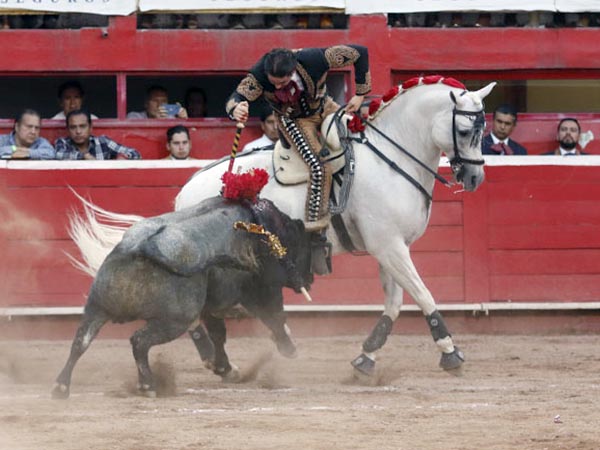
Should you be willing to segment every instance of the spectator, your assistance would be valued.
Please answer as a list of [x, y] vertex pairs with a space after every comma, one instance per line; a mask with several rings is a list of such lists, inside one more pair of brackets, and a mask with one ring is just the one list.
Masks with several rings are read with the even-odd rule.
[[50, 142], [40, 136], [41, 124], [41, 116], [37, 111], [30, 109], [25, 109], [16, 118], [13, 131], [9, 134], [0, 136], [0, 156], [4, 159], [55, 159], [55, 151]]
[[90, 113], [80, 109], [69, 112], [66, 119], [68, 137], [57, 139], [55, 144], [56, 150], [56, 158], [62, 160], [77, 160], [81, 159], [96, 160], [119, 159], [140, 159], [141, 155], [134, 149], [123, 146], [105, 136], [96, 136], [92, 135], [92, 119]]
[[169, 155], [162, 159], [179, 160], [184, 160], [195, 159], [190, 157], [191, 148], [192, 146], [189, 131], [184, 125], [178, 125], [167, 129], [167, 140], [166, 147]]
[[[59, 104], [62, 110], [50, 119], [54, 120], [64, 120], [70, 111], [81, 109], [83, 105], [84, 91], [82, 86], [77, 80], [70, 80], [61, 84], [58, 89], [58, 96]], [[92, 119], [97, 119], [96, 115], [91, 115]]]
[[[166, 88], [158, 85], [154, 85], [147, 88], [144, 106], [145, 111], [131, 112], [127, 114], [127, 119], [169, 118], [174, 116], [169, 116], [167, 109], [163, 106], [169, 103], [168, 92]], [[174, 117], [182, 119], [187, 119], [188, 117], [186, 109], [181, 107]]]
[[517, 112], [511, 105], [501, 105], [494, 110], [492, 127], [492, 131], [482, 139], [482, 154], [493, 155], [527, 155], [527, 150], [521, 145], [515, 141], [509, 138], [516, 126], [517, 120]]
[[207, 117], [207, 100], [205, 91], [201, 88], [197, 87], [191, 87], [186, 91], [184, 103], [186, 109], [189, 117], [194, 118], [203, 117]]
[[274, 112], [271, 107], [265, 107], [261, 114], [261, 128], [264, 134], [259, 138], [250, 142], [244, 146], [243, 151], [254, 149], [273, 149], [275, 144], [278, 139], [277, 122]]
[[581, 151], [577, 148], [581, 131], [580, 125], [577, 119], [573, 118], [564, 118], [559, 121], [557, 129], [557, 141], [559, 145], [558, 149], [548, 152], [543, 155], [560, 155], [564, 156], [571, 155], [583, 155], [588, 154]]

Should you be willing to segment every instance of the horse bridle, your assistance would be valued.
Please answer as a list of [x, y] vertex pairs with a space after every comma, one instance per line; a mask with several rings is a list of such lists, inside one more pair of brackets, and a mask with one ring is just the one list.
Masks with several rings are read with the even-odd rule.
[[481, 139], [482, 134], [485, 127], [485, 118], [484, 107], [478, 111], [469, 111], [459, 110], [454, 107], [453, 110], [452, 122], [453, 134], [453, 145], [454, 157], [449, 161], [453, 172], [459, 181], [464, 164], [482, 165], [486, 162], [482, 159], [476, 159], [465, 158], [460, 155], [460, 151], [457, 142], [456, 116], [460, 115], [468, 117], [474, 117], [473, 122], [473, 127], [474, 131], [471, 143], [472, 146], [477, 144]]
[[[471, 144], [473, 144], [475, 139], [479, 141], [485, 126], [485, 118], [484, 107], [478, 111], [468, 111], [458, 110], [455, 106], [453, 109], [452, 124], [453, 144], [454, 157], [449, 161], [453, 172], [459, 181], [464, 164], [482, 165], [486, 162], [482, 159], [475, 159], [465, 158], [461, 156], [457, 141], [456, 116], [461, 115], [470, 117], [474, 115], [474, 133]], [[347, 139], [364, 144], [374, 152], [379, 158], [383, 160], [395, 171], [400, 174], [415, 186], [430, 201], [432, 201], [432, 196], [418, 181], [386, 156], [370, 142], [362, 130], [359, 138], [347, 137]], [[371, 128], [390, 143], [432, 175], [438, 181], [447, 186], [451, 186], [452, 183], [432, 169], [399, 144], [393, 140], [369, 121], [365, 121], [364, 124]]]

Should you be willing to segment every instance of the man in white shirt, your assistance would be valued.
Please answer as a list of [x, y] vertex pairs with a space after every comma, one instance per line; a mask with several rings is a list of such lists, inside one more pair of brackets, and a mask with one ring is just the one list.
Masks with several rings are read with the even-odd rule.
[[[84, 97], [84, 91], [82, 85], [76, 80], [70, 80], [61, 84], [58, 89], [58, 98], [59, 104], [62, 110], [52, 117], [51, 120], [65, 120], [69, 112], [82, 109]], [[97, 116], [91, 114], [91, 119], [97, 119]]]
[[573, 155], [583, 155], [587, 154], [577, 148], [581, 131], [580, 125], [577, 119], [573, 118], [564, 118], [559, 121], [557, 129], [557, 140], [559, 144], [559, 148], [543, 154], [548, 155], [560, 155], [564, 156]]
[[277, 122], [273, 111], [270, 107], [265, 107], [261, 114], [261, 128], [264, 134], [259, 138], [250, 142], [244, 146], [243, 151], [262, 148], [274, 148], [274, 145], [278, 139]]

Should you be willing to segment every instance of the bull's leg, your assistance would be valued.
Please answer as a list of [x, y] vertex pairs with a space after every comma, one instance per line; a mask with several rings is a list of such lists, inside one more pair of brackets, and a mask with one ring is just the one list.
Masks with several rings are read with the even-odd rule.
[[206, 364], [212, 365], [214, 361], [215, 357], [215, 347], [202, 324], [198, 324], [198, 326], [193, 330], [189, 330], [188, 332], [193, 341], [196, 348], [200, 356], [202, 361]]
[[239, 370], [235, 365], [231, 365], [225, 350], [226, 336], [226, 329], [224, 319], [213, 316], [207, 313], [203, 318], [210, 339], [214, 345], [214, 360], [213, 373], [221, 377], [223, 381], [232, 382], [238, 381], [240, 377]]
[[272, 338], [275, 343], [280, 354], [288, 358], [293, 358], [297, 357], [297, 348], [291, 336], [290, 330], [286, 323], [286, 315], [283, 310], [283, 295], [281, 289], [271, 289], [261, 295], [260, 301], [255, 302], [243, 303], [247, 310], [261, 320], [272, 333]]
[[139, 381], [138, 388], [142, 393], [149, 397], [156, 397], [156, 388], [151, 370], [149, 365], [148, 354], [151, 347], [172, 341], [184, 333], [189, 325], [189, 322], [182, 322], [162, 319], [160, 320], [153, 319], [148, 321], [145, 326], [135, 332], [130, 339], [134, 357], [138, 371], [138, 377]]
[[434, 341], [442, 353], [440, 365], [444, 370], [451, 370], [458, 369], [464, 361], [464, 354], [456, 347], [439, 311], [437, 311], [435, 302], [430, 292], [424, 284], [417, 271], [410, 256], [409, 247], [402, 243], [395, 246], [389, 246], [385, 254], [378, 258], [382, 266], [394, 279], [400, 285], [410, 294], [422, 311], [428, 322]]
[[69, 357], [64, 367], [56, 379], [56, 383], [51, 393], [53, 399], [65, 399], [69, 397], [72, 372], [77, 361], [87, 349], [101, 328], [108, 319], [103, 315], [92, 312], [86, 312], [84, 315], [73, 340]]
[[351, 363], [359, 373], [366, 375], [372, 375], [375, 368], [376, 351], [382, 348], [392, 330], [393, 323], [397, 318], [399, 314], [403, 299], [403, 290], [385, 270], [380, 265], [380, 278], [385, 294], [385, 305], [384, 312], [371, 332], [362, 345], [362, 353]]

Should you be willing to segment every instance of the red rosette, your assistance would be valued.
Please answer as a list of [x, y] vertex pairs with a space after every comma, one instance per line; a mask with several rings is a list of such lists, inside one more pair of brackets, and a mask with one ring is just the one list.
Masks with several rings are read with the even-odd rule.
[[382, 99], [380, 98], [376, 99], [375, 99], [370, 102], [369, 107], [368, 114], [371, 115], [378, 111], [382, 103]]
[[221, 178], [223, 186], [221, 195], [225, 198], [233, 200], [241, 200], [246, 199], [255, 203], [258, 195], [262, 189], [268, 182], [269, 176], [266, 170], [254, 168], [244, 173], [225, 172]]
[[393, 99], [399, 92], [399, 87], [397, 86], [395, 86], [389, 90], [386, 94], [384, 94], [382, 98], [383, 102], [387, 102], [386, 103]]
[[366, 127], [361, 117], [357, 114], [353, 114], [352, 119], [348, 122], [347, 126], [350, 131], [354, 133], [356, 133], [364, 131]]

